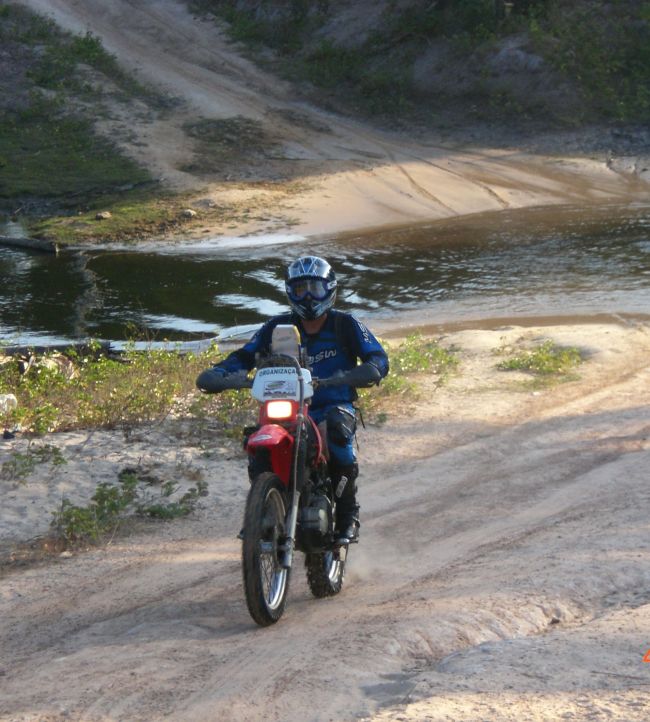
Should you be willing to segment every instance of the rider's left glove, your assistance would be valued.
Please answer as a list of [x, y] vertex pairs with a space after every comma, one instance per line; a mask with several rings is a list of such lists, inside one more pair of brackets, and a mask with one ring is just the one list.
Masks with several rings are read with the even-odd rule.
[[217, 367], [213, 367], [202, 372], [196, 379], [196, 386], [202, 391], [208, 393], [213, 393], [224, 390], [223, 389], [222, 379], [228, 374], [223, 368]]

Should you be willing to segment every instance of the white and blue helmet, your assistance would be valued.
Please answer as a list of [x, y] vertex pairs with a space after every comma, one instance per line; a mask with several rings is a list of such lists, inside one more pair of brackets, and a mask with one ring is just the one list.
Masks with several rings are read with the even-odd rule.
[[322, 258], [314, 256], [306, 256], [298, 259], [289, 265], [286, 275], [285, 287], [290, 306], [301, 318], [308, 320], [316, 319], [324, 315], [335, 303], [337, 282], [335, 273], [329, 263]]

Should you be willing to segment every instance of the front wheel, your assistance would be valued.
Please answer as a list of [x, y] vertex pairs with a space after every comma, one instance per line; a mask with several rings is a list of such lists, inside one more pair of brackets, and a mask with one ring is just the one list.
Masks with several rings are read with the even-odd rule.
[[313, 595], [318, 598], [322, 598], [338, 594], [342, 590], [345, 572], [345, 559], [347, 552], [346, 548], [342, 547], [336, 550], [314, 553], [308, 553], [305, 558], [305, 563], [308, 585]]
[[279, 478], [273, 473], [265, 472], [255, 478], [250, 488], [246, 504], [242, 553], [243, 579], [247, 605], [253, 621], [262, 626], [268, 626], [278, 621], [283, 613], [289, 585], [289, 570], [283, 567], [280, 560], [281, 552], [280, 547], [286, 536], [285, 522], [286, 516], [285, 495], [284, 488]]

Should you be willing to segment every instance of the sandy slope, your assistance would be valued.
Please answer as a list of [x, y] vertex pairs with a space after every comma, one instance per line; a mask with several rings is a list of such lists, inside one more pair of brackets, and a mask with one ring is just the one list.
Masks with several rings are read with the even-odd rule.
[[[59, 24], [76, 32], [92, 31], [138, 79], [183, 102], [160, 118], [138, 105], [115, 107], [116, 119], [101, 122], [101, 127], [137, 159], [173, 186], [200, 191], [200, 199], [248, 205], [263, 199], [267, 211], [262, 218], [226, 229], [230, 233], [285, 229], [290, 222], [294, 232], [310, 235], [439, 218], [481, 211], [570, 202], [580, 204], [647, 196], [647, 184], [635, 176], [616, 173], [601, 159], [541, 156], [515, 149], [491, 150], [488, 139], [474, 141], [474, 151], [463, 150], [467, 139], [462, 137], [445, 146], [435, 134], [428, 142], [411, 142], [408, 137], [381, 133], [349, 120], [324, 113], [295, 99], [289, 86], [242, 58], [211, 22], [194, 19], [179, 0], [111, 0], [23, 0], [19, 3], [55, 18]], [[249, 180], [299, 179], [302, 183], [287, 196], [286, 189], [247, 190], [224, 183], [214, 183], [178, 169], [192, 157], [193, 144], [181, 128], [184, 122], [201, 118], [226, 118], [239, 115], [264, 122], [269, 133], [280, 141], [281, 148], [262, 163], [242, 171]], [[199, 235], [224, 232], [223, 226], [198, 228]]]
[[[10, 570], [2, 580], [0, 607], [0, 720], [351, 720], [359, 716], [374, 720], [645, 720], [650, 699], [650, 666], [641, 660], [650, 644], [650, 551], [648, 513], [650, 334], [647, 326], [590, 325], [455, 332], [444, 340], [461, 347], [462, 368], [446, 387], [434, 391], [431, 380], [421, 379], [423, 395], [413, 408], [392, 411], [388, 424], [361, 431], [363, 538], [351, 557], [345, 590], [338, 598], [319, 602], [310, 597], [300, 566], [295, 570], [286, 617], [272, 629], [258, 630], [248, 618], [240, 582], [238, 531], [247, 484], [240, 452], [217, 445], [213, 458], [205, 458], [204, 445], [214, 448], [209, 428], [188, 419], [145, 430], [126, 439], [119, 433], [54, 435], [45, 440], [60, 447], [68, 462], [65, 466], [42, 465], [26, 483], [7, 489], [0, 533], [5, 552], [8, 539], [27, 536], [46, 526], [54, 497], [64, 491], [77, 500], [89, 494], [97, 481], [111, 479], [127, 464], [149, 464], [161, 475], [208, 479], [210, 492], [202, 509], [186, 521], [147, 526], [102, 548], [34, 567]], [[578, 380], [539, 392], [521, 391], [521, 377], [495, 371], [495, 347], [544, 337], [578, 345], [591, 354]], [[24, 449], [25, 440], [3, 445], [3, 453]]]

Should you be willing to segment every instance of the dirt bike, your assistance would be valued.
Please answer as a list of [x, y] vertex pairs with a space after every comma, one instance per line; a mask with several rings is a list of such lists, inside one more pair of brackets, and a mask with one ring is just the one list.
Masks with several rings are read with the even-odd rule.
[[244, 445], [249, 457], [249, 473], [251, 484], [246, 502], [242, 540], [243, 582], [248, 609], [254, 621], [262, 627], [278, 622], [284, 611], [295, 551], [304, 552], [308, 585], [314, 597], [321, 598], [339, 594], [343, 585], [349, 545], [338, 540], [335, 531], [336, 494], [328, 474], [326, 436], [308, 414], [308, 406], [316, 385], [354, 385], [354, 372], [342, 373], [330, 379], [313, 379], [302, 355], [295, 327], [279, 325], [274, 329], [270, 355], [259, 361], [254, 379], [243, 373], [224, 375], [220, 381], [211, 383], [211, 393], [231, 389], [251, 388], [251, 394], [260, 404], [258, 424], [244, 430]]

